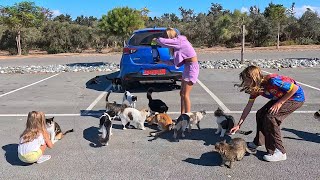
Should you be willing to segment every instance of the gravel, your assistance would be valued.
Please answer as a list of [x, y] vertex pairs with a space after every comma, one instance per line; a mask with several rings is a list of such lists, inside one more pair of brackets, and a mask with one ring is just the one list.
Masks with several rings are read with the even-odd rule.
[[[249, 60], [245, 59], [242, 63], [240, 59], [228, 59], [219, 60], [199, 61], [200, 69], [237, 69], [246, 67], [249, 65], [256, 65], [262, 68], [271, 68], [275, 69], [286, 68], [291, 68], [306, 67], [311, 68], [315, 67], [320, 68], [320, 58], [286, 58], [284, 59], [255, 59]], [[104, 63], [94, 66], [87, 64], [65, 65], [64, 64], [54, 65], [46, 65], [40, 66], [36, 65], [14, 66], [8, 66], [4, 67], [0, 66], [0, 74], [14, 74], [37, 73], [49, 73], [72, 72], [101, 72], [118, 71], [120, 67], [118, 63]]]

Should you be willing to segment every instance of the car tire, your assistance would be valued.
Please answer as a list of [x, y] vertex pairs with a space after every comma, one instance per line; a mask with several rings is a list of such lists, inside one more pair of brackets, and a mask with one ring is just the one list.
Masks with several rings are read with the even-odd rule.
[[123, 91], [126, 91], [130, 89], [130, 87], [129, 82], [124, 82], [126, 81], [122, 80], [122, 87]]

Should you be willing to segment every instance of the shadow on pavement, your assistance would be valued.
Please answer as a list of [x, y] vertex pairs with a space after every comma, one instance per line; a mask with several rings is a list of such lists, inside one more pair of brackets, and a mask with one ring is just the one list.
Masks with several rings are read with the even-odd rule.
[[[224, 138], [220, 138], [219, 136], [214, 134], [214, 130], [210, 128], [206, 128], [204, 129], [199, 130], [197, 129], [192, 129], [191, 133], [188, 133], [186, 130], [185, 135], [186, 135], [183, 139], [181, 136], [181, 132], [179, 132], [177, 137], [182, 141], [185, 139], [192, 140], [204, 141], [204, 145], [208, 146], [213, 145], [217, 142], [223, 141], [225, 139], [228, 141], [226, 142], [230, 141], [231, 137], [226, 135]], [[165, 133], [154, 139], [149, 139], [149, 142], [158, 138], [165, 139], [169, 141], [173, 142], [173, 131], [172, 131]]]
[[301, 138], [289, 137], [285, 137], [283, 138], [298, 140], [302, 140], [316, 143], [320, 143], [320, 138], [319, 133], [313, 133], [301, 131], [293, 129], [287, 128], [282, 128], [282, 130], [289, 132], [290, 132], [296, 135]]
[[190, 158], [188, 158], [182, 161], [197, 165], [208, 166], [220, 166], [220, 165], [222, 161], [219, 153], [211, 151], [212, 152], [207, 152], [201, 155], [200, 159]]
[[115, 72], [108, 74], [97, 76], [92, 77], [91, 79], [86, 82], [86, 88], [98, 91], [105, 91], [111, 84], [111, 80], [107, 80], [106, 77], [110, 78], [114, 78], [117, 77], [120, 72], [118, 71], [116, 72]]
[[80, 110], [80, 115], [83, 116], [88, 116], [92, 117], [99, 118], [104, 114], [105, 111], [106, 113], [106, 110]]
[[89, 145], [90, 146], [96, 148], [102, 147], [102, 146], [98, 140], [100, 132], [99, 133], [99, 129], [98, 127], [94, 127], [92, 126], [88, 128], [83, 131], [83, 138], [90, 142]]
[[22, 162], [18, 157], [18, 144], [9, 144], [2, 147], [2, 148], [5, 152], [5, 157], [7, 162], [14, 166], [28, 166], [32, 164]]
[[129, 91], [132, 93], [139, 93], [144, 92], [146, 93], [149, 88], [152, 87], [154, 88], [154, 92], [162, 92], [169, 91], [180, 90], [181, 86], [179, 84], [175, 84], [170, 82], [169, 83], [165, 82], [166, 83], [162, 82], [154, 83], [149, 82], [145, 83], [141, 83], [137, 82], [136, 84], [131, 87]]

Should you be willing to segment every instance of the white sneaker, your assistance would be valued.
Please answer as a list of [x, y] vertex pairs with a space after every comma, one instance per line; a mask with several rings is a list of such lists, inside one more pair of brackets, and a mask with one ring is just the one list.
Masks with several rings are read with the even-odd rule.
[[248, 146], [248, 148], [252, 149], [256, 149], [261, 146], [256, 145], [254, 142], [249, 142], [247, 146]]
[[279, 150], [277, 149], [275, 150], [273, 155], [267, 154], [269, 155], [265, 155], [264, 154], [263, 159], [270, 162], [282, 161], [287, 159], [287, 158], [286, 154], [284, 154]]
[[36, 164], [37, 162], [39, 164], [44, 162], [50, 159], [51, 157], [51, 155], [43, 155], [37, 160]]

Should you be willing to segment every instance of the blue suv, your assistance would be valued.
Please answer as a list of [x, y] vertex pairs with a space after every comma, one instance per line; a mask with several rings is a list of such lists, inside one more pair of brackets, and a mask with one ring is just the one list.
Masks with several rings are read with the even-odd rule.
[[[173, 64], [173, 58], [171, 55], [169, 48], [157, 46], [159, 45], [153, 45], [152, 40], [155, 38], [162, 37], [165, 32], [166, 32], [166, 28], [146, 28], [144, 29], [136, 30], [127, 42], [123, 49], [122, 57], [120, 63], [120, 77], [122, 81], [122, 85], [123, 89], [128, 90], [132, 85], [137, 83], [140, 81], [153, 81], [170, 80], [175, 83], [177, 81], [181, 80], [183, 70], [185, 66], [177, 67]], [[176, 28], [176, 30], [179, 35], [179, 32]]]

